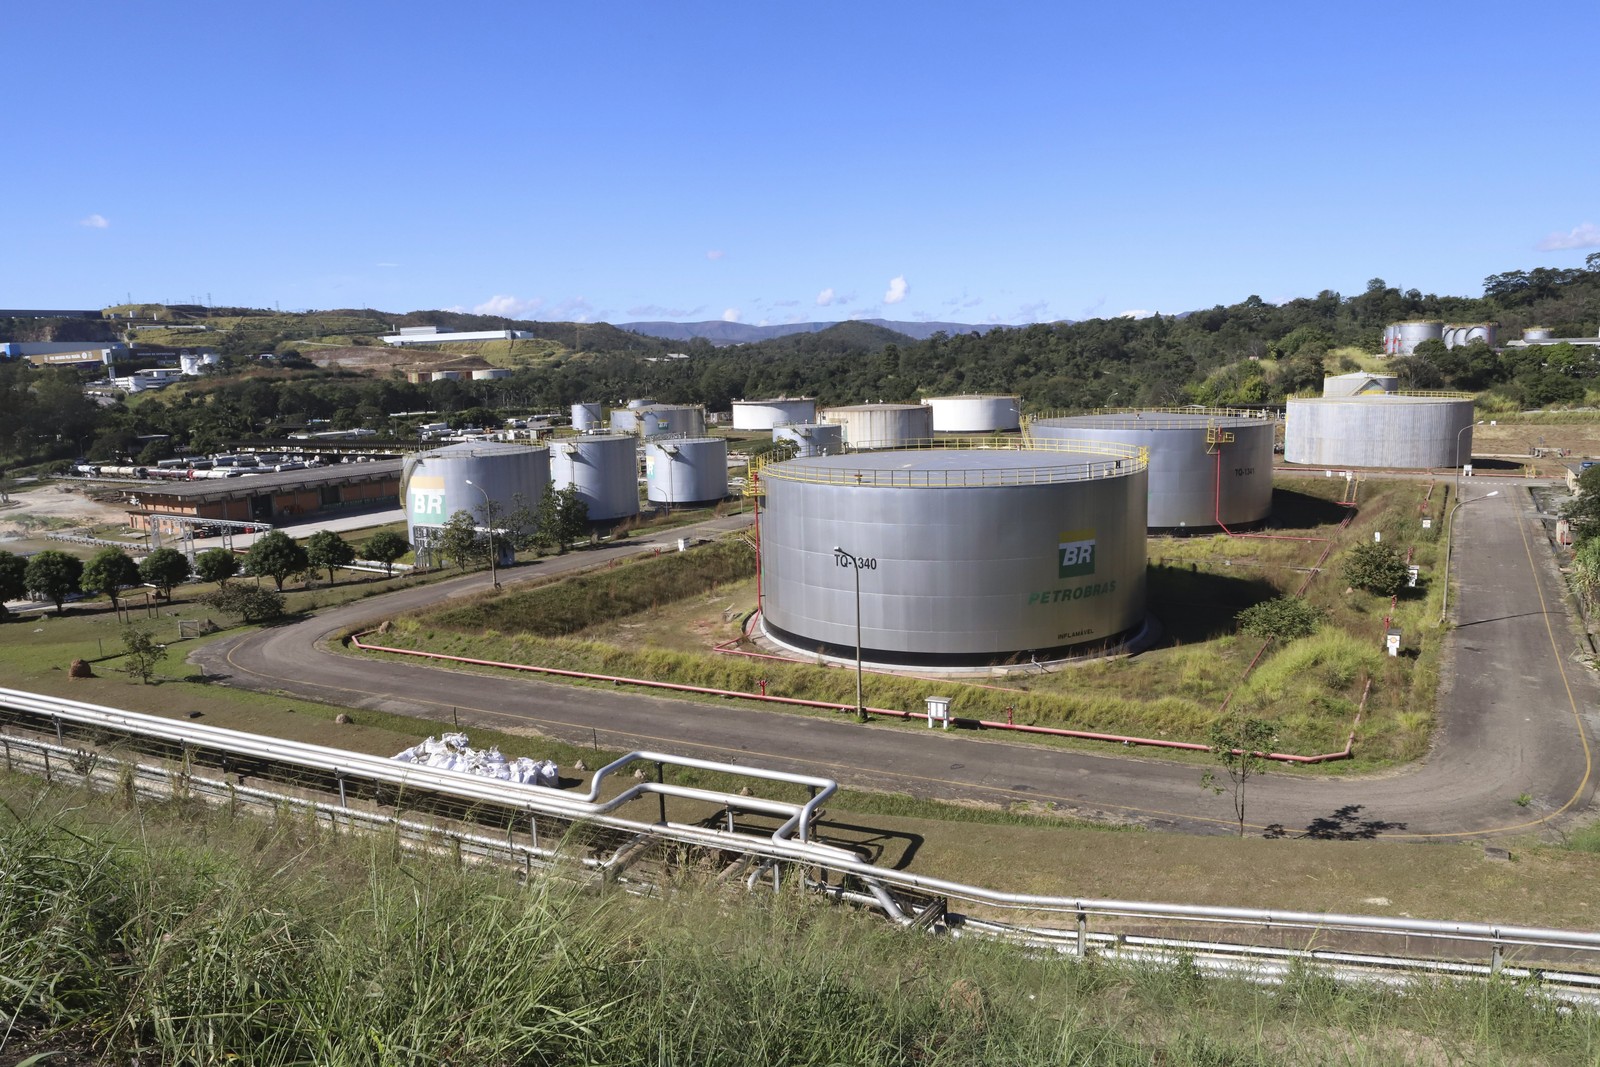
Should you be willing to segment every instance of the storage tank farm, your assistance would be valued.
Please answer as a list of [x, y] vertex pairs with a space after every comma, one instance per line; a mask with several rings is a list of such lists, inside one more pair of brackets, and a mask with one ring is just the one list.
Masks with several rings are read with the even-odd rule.
[[796, 424], [775, 427], [772, 431], [773, 442], [789, 441], [796, 446], [795, 458], [838, 454], [844, 451], [842, 426], [831, 424]]
[[923, 403], [932, 410], [932, 430], [937, 433], [978, 434], [1019, 430], [1021, 422], [1021, 405], [1019, 396], [1010, 395], [973, 394], [927, 398]]
[[503, 522], [520, 503], [536, 512], [550, 478], [550, 454], [543, 448], [496, 442], [468, 442], [408, 455], [402, 466], [401, 493], [407, 516], [408, 535], [421, 566], [440, 565], [436, 546], [444, 526], [457, 511], [468, 511], [480, 528], [486, 524], [485, 497], [493, 503], [497, 524]]
[[574, 429], [580, 432], [585, 432], [597, 429], [605, 425], [603, 404], [589, 402], [571, 404], [571, 424]]
[[552, 482], [557, 490], [574, 487], [588, 509], [587, 516], [590, 522], [605, 523], [640, 514], [638, 475], [637, 440], [633, 436], [617, 434], [586, 434], [552, 442], [548, 449]]
[[762, 400], [736, 400], [732, 402], [731, 428], [735, 430], [768, 430], [787, 425], [810, 424], [816, 421], [817, 414], [816, 401], [811, 398], [773, 398]]
[[1323, 467], [1355, 467], [1425, 469], [1453, 466], [1472, 453], [1473, 400], [1471, 394], [1410, 394], [1402, 392], [1348, 397], [1294, 398], [1288, 399], [1284, 459], [1289, 463]]
[[885, 450], [791, 459], [758, 470], [761, 495], [759, 522], [763, 631], [771, 641], [803, 654], [855, 659], [859, 618], [861, 658], [875, 664], [957, 668], [1057, 658], [1115, 643], [1142, 627], [1145, 613], [1147, 463], [1139, 448], [1111, 443], [989, 439], [926, 448]]
[[932, 409], [920, 404], [863, 404], [824, 409], [821, 413], [822, 422], [842, 426], [846, 446], [853, 450], [891, 448], [929, 439], [933, 436]]
[[1221, 409], [1187, 409], [1180, 411], [1138, 410], [1030, 420], [1026, 433], [1030, 441], [1044, 442], [1061, 439], [1141, 447], [1149, 451], [1147, 527], [1154, 530], [1199, 529], [1241, 526], [1262, 522], [1270, 516], [1276, 421], [1256, 412]]
[[630, 402], [629, 408], [613, 410], [610, 415], [610, 426], [613, 431], [651, 437], [669, 433], [702, 436], [706, 433], [704, 409], [697, 406], [687, 405], [647, 404], [634, 408]]
[[720, 501], [728, 496], [727, 443], [725, 438], [705, 437], [670, 437], [647, 441], [644, 446], [647, 498], [651, 503], [671, 507], [698, 506]]

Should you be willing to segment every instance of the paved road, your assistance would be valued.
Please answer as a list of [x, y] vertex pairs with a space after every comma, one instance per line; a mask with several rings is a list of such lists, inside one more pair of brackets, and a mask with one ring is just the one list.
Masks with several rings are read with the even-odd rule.
[[[487, 577], [475, 575], [360, 602], [290, 625], [207, 645], [195, 659], [236, 685], [279, 691], [338, 705], [379, 709], [447, 721], [455, 708], [466, 723], [529, 726], [572, 743], [596, 736], [607, 748], [650, 747], [833, 776], [848, 784], [942, 798], [1047, 802], [1080, 814], [1198, 832], [1227, 832], [1232, 817], [1230, 801], [1201, 791], [1196, 768], [1131, 755], [1070, 753], [1015, 743], [1006, 738], [801, 717], [762, 710], [552, 684], [529, 678], [468, 674], [409, 663], [354, 659], [318, 646], [336, 630], [486, 587]], [[1595, 735], [1596, 679], [1575, 658], [1576, 644], [1562, 606], [1560, 580], [1526, 488], [1498, 481], [1499, 496], [1483, 498], [1489, 486], [1470, 486], [1459, 513], [1453, 573], [1460, 580], [1459, 623], [1446, 654], [1446, 677], [1454, 662], [1455, 682], [1443, 693], [1443, 725], [1426, 760], [1388, 775], [1349, 778], [1267, 773], [1250, 786], [1251, 823], [1277, 822], [1291, 835], [1314, 830], [1321, 836], [1402, 838], [1470, 836], [1531, 830], [1545, 817], [1567, 818], [1588, 806], [1594, 788], [1588, 739]], [[546, 561], [511, 574], [524, 579], [656, 548], [643, 542]], [[735, 517], [701, 525], [699, 533], [735, 528], [746, 520]]]

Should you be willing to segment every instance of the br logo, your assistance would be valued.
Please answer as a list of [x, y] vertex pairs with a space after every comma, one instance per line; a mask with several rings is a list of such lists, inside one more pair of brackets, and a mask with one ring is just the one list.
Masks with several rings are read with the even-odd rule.
[[1060, 533], [1058, 548], [1059, 578], [1075, 577], [1094, 573], [1096, 541], [1094, 529], [1083, 529]]

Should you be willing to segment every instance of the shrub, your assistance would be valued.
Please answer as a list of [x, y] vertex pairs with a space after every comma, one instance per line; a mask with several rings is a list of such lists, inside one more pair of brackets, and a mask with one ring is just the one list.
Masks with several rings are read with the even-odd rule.
[[1308, 636], [1314, 632], [1324, 616], [1323, 612], [1298, 596], [1284, 595], [1254, 605], [1239, 612], [1235, 618], [1242, 633], [1259, 638], [1288, 640]]
[[237, 616], [242, 622], [249, 623], [272, 621], [283, 616], [285, 612], [284, 597], [278, 592], [249, 585], [234, 584], [224, 586], [199, 598], [201, 603], [225, 613]]
[[1363, 543], [1345, 553], [1342, 574], [1349, 585], [1383, 596], [1394, 596], [1406, 584], [1408, 577], [1407, 563], [1392, 546], [1381, 543]]

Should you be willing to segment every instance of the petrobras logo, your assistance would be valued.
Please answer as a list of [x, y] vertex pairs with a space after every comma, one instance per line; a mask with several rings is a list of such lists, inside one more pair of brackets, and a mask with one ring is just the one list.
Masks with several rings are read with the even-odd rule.
[[444, 480], [443, 476], [415, 475], [411, 478], [408, 489], [412, 525], [443, 525], [447, 518]]
[[1060, 533], [1058, 547], [1059, 578], [1069, 578], [1093, 574], [1095, 570], [1096, 539], [1094, 529], [1080, 529]]

